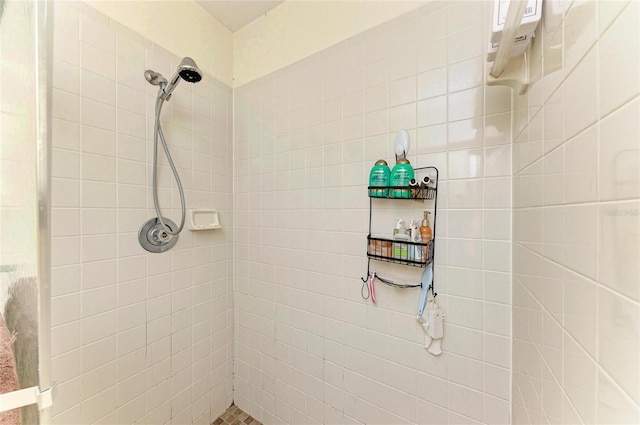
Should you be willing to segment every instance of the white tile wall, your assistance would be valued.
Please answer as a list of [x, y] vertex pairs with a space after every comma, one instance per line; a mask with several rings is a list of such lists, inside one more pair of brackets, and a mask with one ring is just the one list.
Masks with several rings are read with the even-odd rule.
[[513, 393], [513, 424], [562, 423], [638, 423], [640, 419], [640, 316], [640, 269], [637, 262], [640, 249], [640, 129], [639, 125], [640, 109], [640, 5], [634, 1], [545, 3], [545, 25], [538, 30], [531, 67], [535, 82], [526, 96], [514, 96], [514, 134], [513, 157], [514, 182]]
[[[150, 187], [155, 89], [146, 83], [142, 73], [149, 67], [169, 77], [180, 59], [84, 5], [57, 1], [55, 6], [53, 88], [52, 293], [53, 379], [59, 384], [53, 411], [54, 424], [211, 423], [232, 401], [232, 295], [231, 290], [232, 190], [232, 91], [207, 75], [198, 85], [181, 84], [163, 111], [163, 126], [184, 186], [188, 208], [219, 208], [224, 229], [208, 233], [182, 232], [176, 248], [162, 255], [145, 253], [137, 242], [137, 230], [146, 219], [154, 216]], [[164, 214], [179, 220], [179, 198], [165, 157], [160, 158], [159, 191]]]
[[[55, 423], [210, 423], [232, 400], [264, 423], [491, 423], [517, 423], [637, 423], [640, 419], [638, 252], [640, 248], [639, 56], [640, 8], [636, 2], [579, 2], [545, 4], [545, 19], [533, 46], [532, 85], [527, 95], [510, 97], [509, 89], [483, 86], [488, 2], [431, 3], [418, 11], [382, 25], [236, 90], [233, 112], [230, 89], [208, 77], [196, 86], [180, 85], [162, 119], [191, 206], [220, 208], [226, 229], [210, 235], [183, 233], [176, 249], [165, 255], [146, 254], [137, 246], [136, 229], [153, 213], [149, 187], [154, 90], [140, 76], [149, 67], [169, 75], [179, 59], [85, 6], [56, 3], [54, 52], [53, 273], [53, 373], [60, 387], [53, 414]], [[418, 293], [378, 286], [378, 306], [360, 299], [360, 276], [364, 274], [368, 208], [365, 188], [371, 164], [380, 157], [391, 161], [395, 130], [408, 128], [413, 143], [409, 158], [415, 166], [435, 165], [441, 170], [435, 280], [446, 315], [444, 354], [436, 359], [425, 352], [415, 316]], [[178, 217], [179, 200], [166, 160], [160, 160], [160, 198], [169, 215]], [[392, 204], [383, 207], [375, 227], [390, 229], [397, 215], [420, 216], [420, 206], [406, 211]], [[374, 263], [379, 273], [409, 281], [419, 279], [420, 270]], [[511, 259], [513, 251], [513, 361], [511, 357]], [[233, 164], [231, 138], [232, 112], [236, 120]]]
[[[419, 424], [509, 423], [510, 404], [511, 228], [511, 101], [509, 89], [483, 87], [485, 68], [483, 53], [489, 9], [487, 2], [434, 2], [415, 12], [380, 26], [235, 90], [235, 254], [235, 350], [234, 402], [266, 424], [351, 423]], [[441, 175], [437, 231], [436, 283], [446, 322], [443, 356], [433, 357], [422, 348], [424, 334], [415, 319], [419, 291], [400, 291], [378, 285], [378, 306], [360, 298], [361, 278], [366, 272], [366, 239], [369, 215], [366, 189], [370, 167], [378, 159], [392, 160], [392, 142], [398, 129], [408, 129], [412, 144], [409, 158], [414, 166], [437, 165]], [[379, 228], [389, 233], [396, 217], [421, 217], [421, 206], [386, 204], [380, 212]], [[384, 276], [417, 281], [422, 270], [373, 262], [373, 267]]]

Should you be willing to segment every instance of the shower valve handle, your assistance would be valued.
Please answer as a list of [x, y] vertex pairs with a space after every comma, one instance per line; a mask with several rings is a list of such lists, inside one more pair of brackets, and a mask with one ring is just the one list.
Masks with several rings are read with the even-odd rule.
[[160, 228], [156, 228], [152, 230], [152, 238], [158, 242], [162, 243], [168, 241], [171, 237], [166, 231]]

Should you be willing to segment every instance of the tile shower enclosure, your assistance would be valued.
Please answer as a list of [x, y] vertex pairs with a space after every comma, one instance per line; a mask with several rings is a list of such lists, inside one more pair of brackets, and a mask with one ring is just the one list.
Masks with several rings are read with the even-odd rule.
[[[144, 253], [136, 242], [137, 229], [153, 212], [149, 188], [154, 89], [141, 75], [148, 67], [169, 75], [180, 58], [83, 5], [56, 2], [54, 33], [53, 154], [53, 377], [59, 389], [54, 408], [54, 423], [211, 423], [232, 401], [262, 423], [323, 424], [387, 423], [401, 424], [638, 422], [638, 382], [624, 365], [638, 358], [638, 268], [629, 252], [639, 252], [640, 234], [637, 218], [624, 212], [638, 210], [637, 172], [614, 163], [617, 154], [638, 149], [639, 57], [620, 53], [620, 45], [638, 49], [640, 12], [637, 2], [573, 2], [538, 28], [532, 63], [534, 85], [527, 96], [484, 84], [487, 68], [484, 58], [490, 9], [489, 2], [433, 2], [234, 90], [207, 76], [199, 85], [182, 85], [165, 108], [163, 126], [186, 189], [188, 207], [219, 208], [224, 229], [210, 233], [183, 232], [176, 248], [162, 255]], [[437, 165], [441, 174], [435, 270], [438, 299], [447, 316], [442, 357], [432, 357], [422, 347], [423, 335], [415, 318], [419, 292], [378, 286], [378, 306], [360, 298], [361, 277], [366, 272], [367, 194], [368, 170], [378, 158], [392, 159], [391, 142], [399, 129], [408, 129], [412, 143], [409, 158], [414, 166]], [[166, 162], [160, 164], [161, 204], [173, 218], [179, 214], [178, 196]], [[373, 264], [390, 278], [419, 279], [420, 269]], [[381, 231], [390, 232], [399, 208], [383, 205]], [[413, 205], [409, 218], [420, 217], [420, 205]], [[607, 179], [616, 170], [622, 173], [617, 180]], [[512, 270], [514, 298], [512, 345]]]

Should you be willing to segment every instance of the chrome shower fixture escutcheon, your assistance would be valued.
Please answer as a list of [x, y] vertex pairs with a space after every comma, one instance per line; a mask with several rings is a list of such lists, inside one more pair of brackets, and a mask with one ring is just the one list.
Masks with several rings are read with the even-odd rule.
[[[161, 253], [169, 250], [176, 244], [179, 238], [178, 234], [173, 235], [167, 232], [156, 216], [145, 222], [139, 230], [139, 244], [146, 250], [153, 253]], [[163, 217], [164, 224], [172, 231], [178, 228], [173, 221], [166, 217]]]

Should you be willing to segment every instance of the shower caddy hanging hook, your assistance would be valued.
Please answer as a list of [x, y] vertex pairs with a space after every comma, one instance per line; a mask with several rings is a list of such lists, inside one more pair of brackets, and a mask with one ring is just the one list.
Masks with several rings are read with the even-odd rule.
[[407, 159], [406, 156], [406, 151], [403, 150], [401, 155], [399, 155], [395, 154], [396, 163], [399, 159]]
[[[433, 220], [432, 229], [433, 233], [431, 244], [431, 258], [429, 262], [425, 267], [432, 267], [431, 279], [426, 292], [430, 291], [434, 298], [438, 295], [435, 291], [435, 269], [434, 265], [435, 259], [435, 253], [437, 214], [437, 191], [439, 183], [439, 172], [436, 166], [415, 168], [415, 171], [424, 170], [433, 170], [435, 173], [435, 183], [432, 189], [434, 193]], [[368, 255], [367, 262], [367, 277], [361, 277], [362, 284], [361, 291], [361, 296], [365, 299], [369, 299], [371, 295], [371, 290], [369, 286], [370, 279], [377, 280], [386, 285], [399, 289], [422, 288], [424, 284], [422, 281], [418, 284], [400, 284], [382, 277], [375, 272], [371, 270], [371, 259]], [[371, 237], [372, 205], [373, 198], [370, 195], [369, 222], [369, 237]], [[428, 198], [412, 198], [417, 201], [421, 199], [429, 199]], [[368, 238], [367, 243], [367, 253], [370, 242]], [[387, 189], [393, 189], [392, 186]], [[402, 199], [400, 198], [391, 198], [394, 199]], [[396, 159], [399, 157], [396, 154]]]

